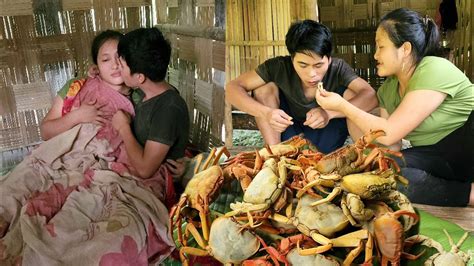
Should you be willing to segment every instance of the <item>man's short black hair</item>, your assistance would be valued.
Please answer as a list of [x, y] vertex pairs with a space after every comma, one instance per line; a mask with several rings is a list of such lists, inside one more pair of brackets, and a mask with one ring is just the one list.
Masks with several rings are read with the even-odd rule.
[[312, 52], [322, 57], [325, 56], [330, 57], [332, 50], [332, 37], [331, 32], [328, 27], [322, 24], [312, 20], [304, 20], [293, 23], [290, 27], [286, 35], [285, 43], [289, 52], [293, 58], [296, 52], [310, 55]]
[[138, 73], [144, 74], [149, 79], [156, 82], [163, 81], [166, 75], [168, 66], [170, 61], [171, 47], [168, 41], [164, 37], [160, 30], [156, 28], [139, 28], [124, 35], [120, 40], [118, 47], [118, 53], [126, 62], [130, 69], [131, 74]]

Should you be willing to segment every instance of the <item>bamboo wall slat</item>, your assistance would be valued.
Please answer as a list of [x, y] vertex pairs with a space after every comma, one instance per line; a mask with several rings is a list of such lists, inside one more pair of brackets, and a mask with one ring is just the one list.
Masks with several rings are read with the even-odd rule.
[[62, 0], [62, 6], [63, 10], [68, 10], [72, 11], [77, 10], [89, 10], [93, 8], [93, 5], [92, 0]]
[[33, 1], [31, 0], [0, 0], [0, 16], [24, 16], [33, 15]]
[[156, 12], [162, 14], [161, 23], [156, 26], [162, 30], [172, 46], [172, 57], [168, 76], [168, 80], [172, 85], [176, 86], [187, 103], [190, 112], [191, 122], [191, 143], [203, 150], [207, 150], [213, 146], [219, 146], [223, 144], [222, 138], [224, 99], [223, 89], [225, 81], [221, 77], [225, 67], [224, 25], [221, 20], [217, 21], [216, 16], [224, 17], [216, 14], [217, 10], [225, 11], [225, 8], [216, 9], [216, 6], [222, 7], [226, 3], [221, 0], [200, 0], [196, 1], [182, 0], [178, 3], [173, 1], [167, 3], [167, 16], [163, 15], [164, 9]]
[[473, 49], [474, 51], [474, 5], [472, 1], [466, 0], [458, 0], [456, 1], [458, 13], [458, 22], [457, 29], [454, 33], [454, 41], [451, 48], [453, 49], [453, 60], [456, 65], [465, 72], [468, 77], [470, 77], [471, 82], [474, 82]]

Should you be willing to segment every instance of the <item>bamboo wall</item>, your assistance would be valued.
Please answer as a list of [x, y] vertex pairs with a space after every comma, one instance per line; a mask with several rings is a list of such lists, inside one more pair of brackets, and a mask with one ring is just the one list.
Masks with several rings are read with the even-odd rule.
[[225, 52], [224, 37], [225, 25], [225, 0], [182, 0], [180, 1], [171, 1], [157, 5], [158, 23], [157, 27], [161, 29], [170, 41], [172, 46], [172, 57], [170, 65], [168, 78], [169, 82], [177, 88], [185, 99], [192, 119], [190, 142], [202, 150], [207, 150], [211, 147], [221, 146], [224, 126], [224, 118]]

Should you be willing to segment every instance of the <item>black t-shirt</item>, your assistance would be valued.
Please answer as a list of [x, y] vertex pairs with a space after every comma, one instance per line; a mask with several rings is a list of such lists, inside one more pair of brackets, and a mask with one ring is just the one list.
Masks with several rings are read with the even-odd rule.
[[[306, 113], [311, 109], [319, 106], [314, 99], [308, 100], [306, 98], [303, 91], [301, 80], [295, 70], [290, 56], [281, 56], [269, 59], [257, 67], [256, 72], [266, 83], [273, 82], [277, 85], [286, 98], [292, 115], [296, 120], [303, 121], [306, 119]], [[326, 90], [328, 91], [335, 92], [341, 87], [347, 87], [349, 83], [358, 77], [350, 66], [342, 59], [332, 57], [329, 67], [322, 81]]]
[[140, 90], [134, 91], [132, 98], [135, 105], [135, 117], [133, 120], [133, 130], [138, 142], [144, 147], [147, 140], [149, 140], [162, 143], [171, 146], [166, 158], [175, 159], [183, 157], [185, 148], [188, 142], [190, 121], [186, 104], [184, 100], [179, 94], [176, 89], [170, 89], [159, 95], [145, 101], [143, 101], [144, 93]]

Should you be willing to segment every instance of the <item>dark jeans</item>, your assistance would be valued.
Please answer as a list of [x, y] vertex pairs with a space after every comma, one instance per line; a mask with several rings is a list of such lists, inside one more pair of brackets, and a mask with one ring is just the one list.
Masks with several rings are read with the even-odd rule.
[[[345, 117], [344, 118], [331, 119], [326, 127], [319, 129], [313, 129], [307, 126], [303, 125], [304, 121], [293, 119], [294, 124], [288, 127], [281, 135], [281, 140], [283, 141], [302, 133], [306, 139], [309, 139], [318, 149], [320, 151], [324, 153], [329, 153], [340, 147], [342, 147], [348, 135], [348, 131]], [[280, 103], [280, 108], [288, 114], [293, 117], [291, 113], [285, 96], [280, 91], [279, 95]], [[346, 87], [341, 87], [338, 93], [342, 95]]]
[[471, 190], [471, 184], [474, 180], [474, 116], [472, 112], [467, 122], [460, 128], [456, 130], [434, 145], [414, 147], [402, 151], [405, 161], [397, 160], [402, 168], [402, 175], [409, 179], [410, 183], [408, 187], [399, 187], [400, 191], [408, 196], [412, 202], [426, 204], [442, 206], [466, 206], [469, 201], [469, 197]]

